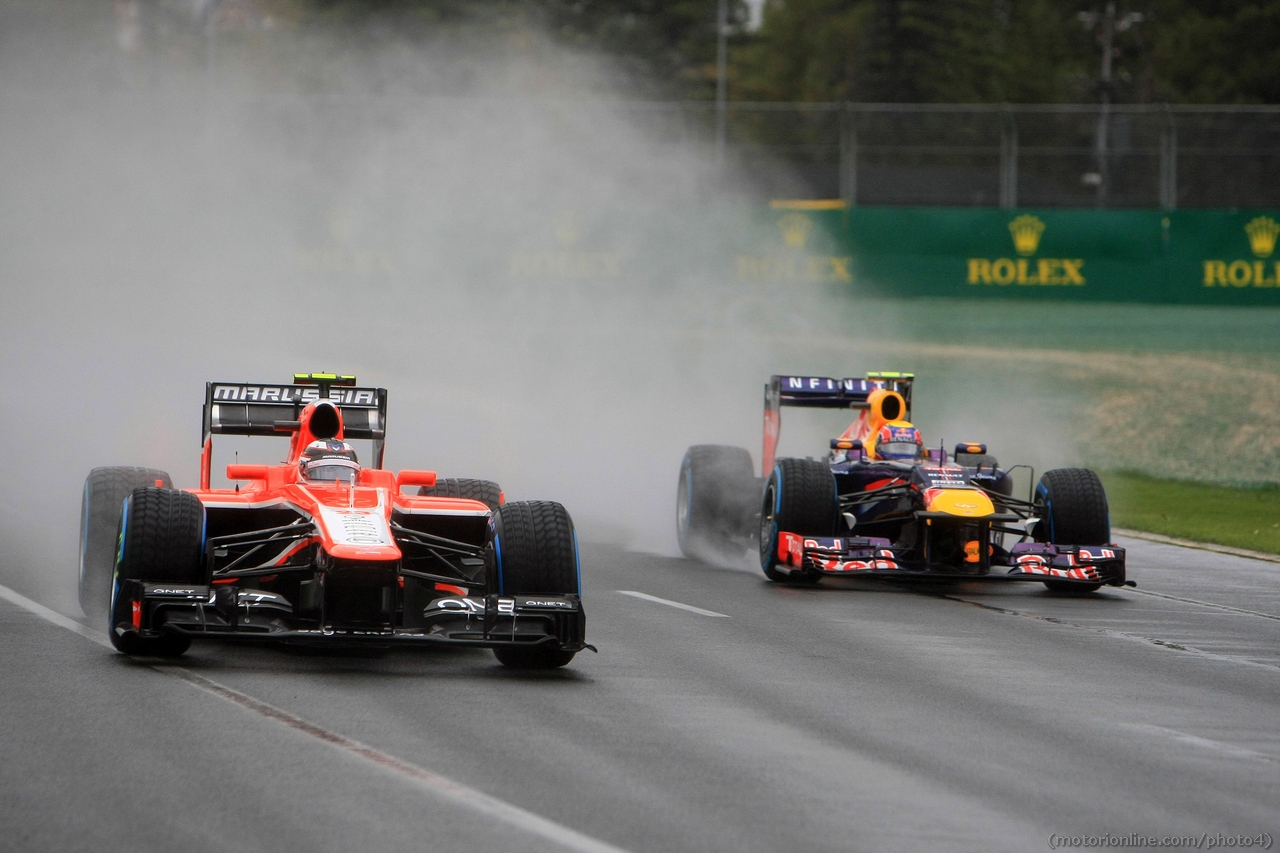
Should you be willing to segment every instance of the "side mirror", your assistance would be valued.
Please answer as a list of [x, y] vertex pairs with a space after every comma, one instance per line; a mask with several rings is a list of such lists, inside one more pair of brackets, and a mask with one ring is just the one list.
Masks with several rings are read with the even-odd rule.
[[838, 438], [830, 440], [830, 447], [833, 453], [845, 451], [847, 459], [849, 454], [856, 451], [858, 460], [864, 459], [863, 448], [863, 443], [859, 440], [842, 439]]
[[419, 486], [432, 487], [436, 485], [437, 477], [436, 472], [432, 471], [403, 470], [396, 476], [396, 490], [397, 494], [404, 486]]
[[984, 443], [972, 442], [962, 442], [955, 445], [954, 454], [957, 456], [964, 454], [979, 455], [987, 453], [987, 447]]

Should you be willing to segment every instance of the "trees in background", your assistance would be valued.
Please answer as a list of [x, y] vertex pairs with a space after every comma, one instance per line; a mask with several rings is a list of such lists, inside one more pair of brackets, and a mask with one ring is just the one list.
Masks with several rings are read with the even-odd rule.
[[743, 97], [786, 100], [800, 94], [804, 99], [903, 102], [1040, 102], [1087, 99], [1098, 50], [1075, 16], [1082, 4], [1046, 0], [769, 0], [762, 29], [738, 48], [735, 67]]
[[[1101, 51], [1097, 33], [1082, 25], [1081, 13], [1101, 13], [1107, 0], [727, 0], [730, 7], [729, 95], [732, 100], [918, 102], [1087, 102], [1098, 98]], [[260, 40], [267, 54], [280, 49], [284, 33], [325, 33], [344, 46], [417, 46], [419, 56], [448, 46], [482, 61], [486, 50], [542, 51], [548, 69], [568, 56], [608, 57], [594, 66], [613, 75], [601, 89], [644, 98], [712, 99], [715, 88], [716, 0], [189, 0], [117, 0], [112, 7], [86, 0], [10, 0], [28, 12], [58, 7], [93, 8], [99, 16], [115, 11], [122, 44], [139, 53], [151, 42], [188, 42], [189, 54]], [[1115, 102], [1280, 103], [1280, 0], [1116, 0], [1120, 11], [1141, 13], [1142, 21], [1115, 35], [1112, 95]], [[385, 69], [386, 84], [416, 89], [429, 83], [406, 79], [394, 63]], [[764, 2], [762, 25], [748, 29], [748, 3]], [[581, 73], [568, 65], [555, 73]], [[175, 52], [172, 44], [151, 52]]]
[[1280, 103], [1280, 3], [1275, 0], [1172, 0], [1156, 5], [1150, 37], [1150, 54], [1157, 99], [1206, 103]]
[[[1079, 17], [1081, 12], [1102, 12], [1106, 0], [766, 0], [762, 26], [750, 33], [742, 24], [747, 20], [745, 0], [730, 0], [736, 25], [730, 48], [730, 98], [748, 100], [834, 100], [936, 102], [1088, 102], [1097, 98], [1101, 56], [1097, 24], [1087, 30]], [[1280, 0], [1117, 0], [1121, 12], [1140, 12], [1143, 21], [1114, 36], [1113, 98], [1118, 102], [1280, 103]], [[524, 6], [551, 26], [551, 32], [577, 46], [604, 51], [627, 62], [651, 90], [679, 97], [713, 97], [716, 0], [545, 0]]]
[[[1080, 12], [1101, 12], [1105, 3], [1074, 0], [768, 0], [761, 29], [736, 41], [732, 55], [731, 95], [741, 99], [942, 102], [1054, 102], [1094, 100], [1097, 92], [1101, 54], [1097, 33], [1082, 26]], [[1141, 13], [1142, 21], [1115, 36], [1113, 96], [1119, 102], [1280, 102], [1280, 0], [1120, 0], [1120, 11]]]

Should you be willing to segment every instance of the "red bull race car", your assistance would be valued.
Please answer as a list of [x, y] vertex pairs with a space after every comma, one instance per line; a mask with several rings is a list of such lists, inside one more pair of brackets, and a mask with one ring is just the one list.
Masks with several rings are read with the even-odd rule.
[[[165, 472], [143, 468], [96, 468], [85, 481], [81, 523], [80, 600], [87, 615], [106, 611], [111, 642], [126, 655], [178, 656], [195, 640], [277, 641], [290, 644], [386, 647], [429, 644], [492, 648], [501, 663], [517, 668], [561, 667], [586, 647], [578, 549], [573, 523], [563, 505], [548, 501], [506, 502], [497, 484], [488, 481], [438, 478], [433, 471], [382, 469], [388, 391], [357, 386], [353, 376], [297, 373], [292, 384], [207, 383], [199, 489], [176, 490]], [[290, 439], [287, 461], [277, 465], [230, 464], [225, 472], [233, 488], [210, 488], [214, 435], [281, 436]], [[361, 467], [352, 440], [371, 440], [371, 464]]]
[[[1002, 469], [983, 443], [961, 442], [949, 455], [944, 447], [928, 449], [910, 419], [913, 374], [878, 372], [859, 379], [773, 375], [765, 389], [762, 477], [756, 478], [746, 449], [719, 445], [690, 446], [682, 462], [677, 489], [677, 536], [684, 555], [698, 557], [757, 544], [762, 569], [769, 580], [801, 584], [832, 577], [868, 577], [901, 580], [1037, 581], [1056, 591], [1089, 592], [1106, 585], [1133, 585], [1125, 576], [1125, 550], [1111, 542], [1108, 504], [1104, 488], [1094, 472], [1076, 467], [1046, 471], [1026, 500], [1013, 496], [1012, 469]], [[859, 415], [842, 435], [831, 440], [826, 459], [775, 458], [783, 406], [856, 410]]]

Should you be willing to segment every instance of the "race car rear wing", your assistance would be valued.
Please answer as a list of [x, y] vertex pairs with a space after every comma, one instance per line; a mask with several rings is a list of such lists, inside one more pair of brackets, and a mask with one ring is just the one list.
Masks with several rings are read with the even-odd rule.
[[914, 377], [911, 373], [877, 371], [868, 373], [865, 378], [835, 378], [808, 376], [773, 375], [765, 387], [764, 412], [764, 441], [762, 465], [762, 475], [766, 477], [773, 466], [781, 424], [781, 407], [790, 406], [814, 408], [869, 409], [868, 397], [876, 388], [897, 391], [905, 401], [906, 410], [902, 417], [910, 421], [911, 393]]
[[374, 442], [374, 468], [382, 468], [387, 406], [387, 389], [354, 386], [354, 377], [315, 378], [315, 374], [295, 375], [295, 385], [206, 382], [206, 396], [202, 416], [202, 443], [207, 446], [210, 436], [216, 434], [256, 436], [288, 435], [307, 403], [323, 398], [331, 400], [341, 411], [345, 439], [368, 439]]

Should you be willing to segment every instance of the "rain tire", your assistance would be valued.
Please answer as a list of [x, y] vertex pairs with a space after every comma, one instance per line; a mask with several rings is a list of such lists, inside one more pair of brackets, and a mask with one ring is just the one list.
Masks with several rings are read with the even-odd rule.
[[687, 558], [700, 559], [706, 549], [723, 552], [733, 550], [737, 542], [740, 555], [751, 535], [755, 509], [760, 492], [749, 452], [739, 447], [716, 445], [697, 445], [688, 448], [681, 464], [677, 488], [677, 539], [682, 554]]
[[135, 489], [125, 501], [121, 512], [108, 634], [114, 647], [124, 654], [142, 656], [178, 657], [190, 646], [190, 638], [182, 634], [166, 633], [158, 637], [142, 637], [134, 633], [122, 633], [117, 627], [131, 623], [133, 605], [120, 594], [123, 581], [137, 581], [197, 585], [206, 581], [202, 557], [206, 527], [206, 516], [202, 502], [190, 493], [169, 489], [146, 487]]
[[777, 553], [779, 532], [788, 532], [806, 536], [830, 537], [836, 535], [839, 504], [835, 477], [827, 464], [818, 460], [786, 458], [778, 461], [765, 486], [760, 519], [760, 559], [763, 572], [770, 581], [789, 583], [816, 583], [818, 577], [779, 570], [780, 561]]
[[[576, 534], [571, 517], [560, 503], [549, 501], [521, 501], [503, 504], [494, 512], [489, 540], [486, 550], [486, 571], [489, 591], [503, 596], [522, 595], [581, 595], [580, 566]], [[562, 649], [551, 642], [528, 647], [510, 646], [493, 648], [495, 656], [504, 666], [515, 669], [551, 669], [566, 666], [577, 652]]]
[[155, 485], [158, 480], [166, 488], [173, 488], [170, 476], [164, 471], [142, 467], [101, 467], [91, 470], [84, 483], [80, 522], [80, 540], [78, 592], [81, 609], [87, 617], [98, 620], [110, 605], [120, 517], [123, 503], [135, 488]]
[[[1109, 508], [1104, 487], [1095, 472], [1087, 469], [1069, 468], [1046, 471], [1036, 489], [1037, 512], [1041, 520], [1035, 527], [1037, 540], [1058, 544], [1089, 545], [1106, 545], [1110, 540]], [[1100, 588], [1101, 584], [1084, 585], [1076, 583], [1057, 581], [1045, 581], [1045, 586], [1052, 591], [1065, 592], [1091, 592]]]

